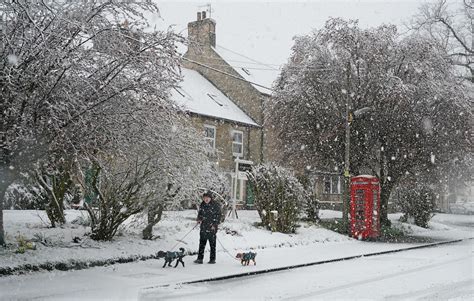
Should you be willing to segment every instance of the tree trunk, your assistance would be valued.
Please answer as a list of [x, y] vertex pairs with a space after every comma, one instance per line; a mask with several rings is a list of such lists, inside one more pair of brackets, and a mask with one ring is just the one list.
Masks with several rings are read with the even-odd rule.
[[53, 181], [52, 186], [48, 185], [41, 172], [37, 170], [35, 174], [36, 175], [36, 179], [39, 185], [47, 192], [49, 199], [49, 203], [46, 208], [47, 214], [53, 228], [55, 227], [56, 222], [60, 224], [64, 224], [66, 222], [64, 214], [64, 209], [63, 198], [58, 199], [56, 192], [54, 188], [54, 178]]
[[3, 209], [6, 190], [11, 183], [14, 176], [13, 172], [5, 162], [0, 162], [0, 246], [6, 246], [5, 231], [4, 233]]
[[5, 246], [4, 230], [3, 221], [3, 206], [5, 191], [5, 189], [3, 189], [4, 184], [2, 183], [0, 183], [0, 246]]
[[382, 138], [380, 142], [381, 146], [380, 161], [380, 180], [379, 178], [380, 184], [380, 222], [381, 226], [386, 226], [390, 227], [391, 223], [388, 217], [388, 203], [391, 191], [393, 184], [389, 179], [387, 169], [387, 154], [386, 156], [387, 145], [386, 140]]
[[392, 188], [395, 187], [393, 183], [387, 180], [383, 181], [381, 181], [381, 186], [380, 199], [381, 203], [380, 212], [380, 218], [381, 226], [386, 226], [390, 227], [391, 223], [388, 217], [388, 203]]
[[149, 208], [147, 216], [147, 226], [143, 229], [142, 233], [143, 239], [150, 240], [152, 239], [153, 235], [153, 228], [161, 219], [163, 211], [163, 207], [164, 206], [160, 205], [158, 207], [151, 209]]

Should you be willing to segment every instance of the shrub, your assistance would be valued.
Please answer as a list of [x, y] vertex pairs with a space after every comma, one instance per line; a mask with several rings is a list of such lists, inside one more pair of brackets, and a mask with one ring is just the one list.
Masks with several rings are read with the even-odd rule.
[[73, 191], [75, 186], [72, 179], [73, 161], [61, 158], [56, 160], [53, 158], [49, 158], [51, 159], [45, 162], [38, 162], [37, 166], [34, 171], [34, 175], [35, 185], [41, 189], [43, 196], [47, 199], [46, 212], [53, 228], [58, 224], [64, 224], [66, 221], [64, 213], [65, 205], [72, 197]]
[[72, 219], [71, 224], [75, 225], [84, 226], [82, 227], [87, 227], [91, 226], [91, 223], [90, 216], [85, 216], [87, 217], [81, 216], [77, 216], [73, 221]]
[[306, 193], [302, 185], [291, 172], [281, 167], [270, 164], [263, 164], [253, 168], [249, 174], [249, 180], [252, 185], [253, 194], [255, 198], [255, 205], [264, 226], [273, 231], [288, 233], [294, 232], [297, 225], [298, 217], [303, 207], [306, 197]]
[[429, 187], [421, 185], [416, 185], [415, 187], [402, 189], [400, 192], [400, 195], [396, 203], [404, 214], [402, 218], [403, 221], [407, 221], [410, 217], [414, 219], [414, 224], [421, 227], [427, 228], [429, 220], [432, 218], [435, 205], [435, 195]]
[[32, 242], [27, 240], [24, 236], [20, 235], [18, 235], [16, 239], [17, 239], [18, 248], [17, 249], [15, 252], [21, 254], [25, 253], [26, 250], [36, 250], [36, 245]]
[[110, 240], [115, 236], [120, 225], [131, 216], [142, 211], [152, 199], [154, 195], [152, 190], [148, 187], [157, 172], [150, 164], [149, 159], [141, 160], [138, 159], [134, 160], [114, 160], [104, 161], [103, 167], [95, 163], [91, 169], [93, 170], [90, 186], [98, 197], [93, 201], [91, 205], [84, 203], [86, 209], [89, 214], [91, 225], [91, 233], [90, 237], [95, 240]]
[[320, 206], [318, 198], [317, 200], [316, 192], [314, 188], [315, 186], [313, 182], [306, 176], [302, 176], [298, 178], [300, 182], [303, 186], [306, 192], [307, 197], [305, 198], [304, 207], [304, 211], [306, 215], [307, 220], [314, 222], [319, 221], [319, 212]]
[[48, 201], [44, 191], [39, 187], [33, 185], [29, 183], [20, 182], [12, 184], [8, 187], [5, 193], [4, 200], [4, 208], [15, 210], [45, 210]]
[[393, 240], [399, 239], [405, 237], [406, 234], [405, 233], [402, 229], [392, 226], [381, 225], [381, 236], [386, 239]]
[[336, 219], [332, 219], [320, 220], [319, 223], [321, 226], [327, 229], [344, 235], [348, 234], [348, 223], [344, 223], [343, 219], [339, 218], [334, 218]]

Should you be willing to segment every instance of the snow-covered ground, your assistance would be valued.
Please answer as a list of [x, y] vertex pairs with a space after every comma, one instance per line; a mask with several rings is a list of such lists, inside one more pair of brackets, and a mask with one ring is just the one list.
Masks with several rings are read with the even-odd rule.
[[[151, 255], [160, 250], [169, 250], [175, 247], [182, 247], [191, 252], [197, 251], [199, 238], [199, 232], [197, 228], [189, 233], [184, 240], [180, 241], [195, 225], [196, 211], [173, 211], [165, 212], [159, 224], [154, 229], [154, 233], [160, 238], [150, 241], [144, 241], [140, 236], [143, 225], [136, 221], [131, 221], [121, 230], [119, 235], [111, 242], [97, 242], [83, 236], [90, 228], [76, 224], [72, 221], [87, 217], [85, 211], [70, 210], [66, 211], [67, 224], [60, 228], [48, 228], [46, 214], [41, 211], [25, 211], [5, 210], [4, 215], [7, 240], [14, 243], [19, 235], [29, 239], [40, 237], [47, 240], [49, 247], [37, 242], [37, 250], [29, 250], [22, 254], [15, 254], [16, 247], [5, 251], [0, 250], [0, 267], [13, 267], [26, 264], [38, 264], [46, 262], [51, 262], [79, 260], [84, 261], [136, 255]], [[291, 247], [318, 244], [329, 244], [352, 241], [351, 239], [317, 226], [304, 224], [298, 230], [297, 234], [270, 233], [266, 230], [253, 226], [259, 219], [256, 211], [240, 211], [238, 220], [227, 219], [220, 227], [218, 234], [220, 242], [232, 252], [240, 250]], [[327, 211], [325, 217], [335, 216], [339, 213]], [[82, 239], [81, 243], [75, 243], [71, 240], [76, 236]]]
[[[194, 265], [191, 256], [185, 257], [186, 268], [162, 268], [163, 260], [152, 260], [72, 271], [35, 272], [30, 274], [0, 277], [0, 300], [35, 299], [127, 300], [140, 298], [160, 300], [175, 297], [182, 299], [206, 298], [211, 299], [272, 299], [291, 298], [313, 299], [313, 293], [319, 299], [347, 298], [357, 288], [356, 298], [378, 299], [383, 297], [410, 298], [408, 292], [419, 292], [419, 296], [432, 285], [436, 285], [441, 297], [445, 296], [444, 289], [437, 286], [440, 282], [447, 291], [455, 288], [472, 293], [472, 240], [462, 244], [381, 256], [296, 270], [227, 283], [186, 286], [182, 288], [176, 287], [176, 283], [245, 272], [350, 256], [413, 246], [418, 244], [370, 242], [357, 241], [314, 225], [303, 224], [294, 235], [274, 233], [253, 226], [259, 220], [256, 211], [239, 211], [239, 220], [228, 220], [222, 225], [219, 234], [217, 265]], [[170, 250], [194, 225], [195, 211], [167, 212], [154, 230], [161, 237], [153, 241], [144, 241], [139, 238], [140, 227], [133, 227], [133, 223], [113, 242], [95, 242], [86, 240], [81, 247], [73, 247], [72, 237], [81, 235], [89, 229], [69, 223], [63, 229], [48, 229], [35, 211], [5, 211], [6, 230], [11, 237], [20, 234], [30, 238], [37, 232], [59, 246], [53, 247], [38, 246], [38, 250], [16, 255], [10, 251], [0, 254], [0, 266], [10, 266], [48, 261], [69, 260], [89, 260], [118, 256], [156, 253], [157, 250]], [[433, 219], [428, 230], [396, 222], [399, 215], [391, 215], [392, 220], [399, 226], [417, 236], [429, 237], [438, 240], [444, 240], [474, 236], [473, 229], [474, 216], [438, 214]], [[257, 252], [257, 265], [244, 267], [233, 258], [236, 252], [250, 249]], [[196, 251], [198, 243], [198, 230], [193, 230], [179, 245], [191, 251]], [[380, 284], [384, 289], [365, 296], [358, 289], [374, 289]], [[321, 211], [322, 218], [338, 217], [341, 213], [332, 211]], [[430, 276], [418, 286], [413, 284], [418, 274]], [[80, 215], [81, 211], [67, 211], [68, 220], [72, 221]], [[369, 280], [366, 287], [358, 277]], [[463, 299], [467, 294], [449, 295]], [[404, 290], [397, 285], [409, 285], [409, 290]], [[394, 280], [394, 287], [389, 287], [390, 280]], [[333, 293], [332, 288], [336, 288], [340, 293]], [[404, 270], [409, 277], [404, 280]], [[160, 286], [170, 284], [167, 289]]]
[[[192, 210], [184, 211], [171, 211], [165, 212], [162, 220], [154, 229], [154, 233], [160, 238], [150, 241], [141, 240], [140, 236], [142, 225], [137, 221], [131, 221], [121, 230], [119, 235], [111, 242], [96, 242], [84, 236], [90, 229], [73, 222], [87, 217], [86, 211], [68, 210], [66, 216], [68, 223], [60, 228], [49, 228], [46, 222], [47, 218], [43, 211], [28, 211], [4, 210], [5, 228], [9, 242], [14, 242], [19, 235], [29, 239], [40, 237], [47, 242], [47, 246], [37, 242], [37, 250], [29, 250], [22, 254], [15, 253], [15, 247], [5, 251], [0, 249], [0, 267], [13, 267], [26, 264], [39, 264], [47, 262], [83, 261], [153, 254], [160, 250], [169, 250], [174, 247], [183, 247], [188, 251], [193, 252], [197, 250], [199, 231], [196, 229], [190, 232], [183, 241], [179, 241], [195, 226], [196, 212]], [[218, 243], [218, 252], [225, 254], [223, 247], [233, 253], [238, 251], [272, 249], [301, 246], [324, 247], [331, 245], [352, 244], [356, 245], [361, 243], [347, 237], [328, 230], [315, 225], [302, 224], [295, 234], [272, 233], [254, 225], [259, 219], [256, 211], [240, 211], [238, 220], [227, 219], [220, 227], [218, 234], [219, 240], [222, 246]], [[473, 236], [474, 216], [464, 215], [436, 214], [430, 223], [430, 229], [425, 229], [397, 221], [399, 214], [395, 214], [390, 216], [394, 224], [415, 236], [432, 238], [436, 240], [456, 239]], [[326, 210], [322, 210], [320, 214], [321, 218], [332, 218], [341, 216], [341, 212]], [[81, 243], [75, 243], [71, 240], [76, 236], [82, 239]], [[372, 247], [374, 243], [362, 243]]]

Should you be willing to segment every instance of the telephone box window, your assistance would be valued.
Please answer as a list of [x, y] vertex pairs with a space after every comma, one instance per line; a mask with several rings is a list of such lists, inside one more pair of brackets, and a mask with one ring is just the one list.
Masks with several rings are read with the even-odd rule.
[[350, 233], [352, 237], [359, 239], [377, 238], [380, 234], [380, 216], [379, 212], [380, 208], [380, 188], [379, 181], [376, 177], [370, 176], [359, 176], [351, 178], [351, 185], [350, 189], [351, 193], [350, 214]]

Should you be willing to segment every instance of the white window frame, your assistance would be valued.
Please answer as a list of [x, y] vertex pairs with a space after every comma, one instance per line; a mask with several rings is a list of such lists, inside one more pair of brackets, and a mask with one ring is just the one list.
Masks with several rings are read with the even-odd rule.
[[[247, 183], [247, 180], [242, 179], [238, 178], [237, 181], [237, 194], [232, 193], [232, 195], [236, 195], [238, 203], [241, 204], [245, 204], [245, 192], [244, 188], [246, 188]], [[236, 189], [235, 188], [235, 174], [232, 174], [231, 176], [232, 190]]]
[[[216, 126], [205, 124], [204, 125], [204, 138], [207, 142], [208, 141], [212, 142], [212, 149], [215, 149], [216, 147], [216, 133], [217, 131]], [[213, 129], [214, 135], [214, 137], [208, 137], [206, 134], [206, 129]]]
[[[341, 177], [338, 175], [327, 175], [323, 177], [323, 193], [326, 194], [337, 195], [342, 194], [342, 189]], [[328, 178], [330, 184], [329, 189], [329, 193], [326, 189], [326, 182], [328, 182]], [[337, 182], [333, 180], [337, 179]]]
[[[233, 130], [232, 133], [232, 153], [234, 157], [238, 157], [243, 158], [244, 148], [244, 135], [243, 131], [235, 130]], [[234, 150], [234, 145], [241, 145], [241, 153], [235, 153]], [[236, 134], [240, 134], [242, 138], [240, 143], [234, 140], [234, 135]]]

